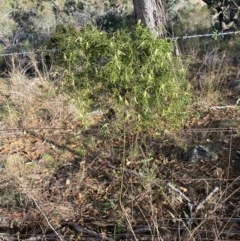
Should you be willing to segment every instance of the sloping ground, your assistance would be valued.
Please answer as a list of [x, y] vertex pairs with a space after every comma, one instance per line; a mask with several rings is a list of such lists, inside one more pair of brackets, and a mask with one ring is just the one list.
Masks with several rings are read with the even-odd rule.
[[[196, 8], [203, 8], [201, 7], [206, 6], [206, 2], [205, 4], [202, 0], [191, 0], [190, 3], [190, 5], [194, 6]], [[175, 10], [177, 11], [182, 8], [187, 7], [189, 4], [187, 1], [183, 0], [181, 1], [176, 5]]]
[[[192, 119], [187, 128], [174, 140], [169, 137], [155, 139], [144, 134], [134, 135], [130, 129], [122, 129], [121, 120], [109, 121], [100, 115], [97, 119], [92, 118], [92, 125], [86, 129], [78, 116], [80, 111], [65, 96], [55, 93], [53, 87], [46, 82], [30, 82], [21, 79], [10, 86], [7, 93], [1, 98], [1, 140], [0, 150], [2, 169], [0, 176], [0, 203], [1, 213], [0, 226], [1, 232], [0, 237], [4, 240], [66, 240], [131, 240], [135, 239], [144, 240], [236, 240], [240, 239], [239, 228], [239, 194], [240, 152], [238, 126], [211, 127], [212, 122], [224, 119], [239, 119], [239, 110], [220, 110], [210, 111], [201, 119]], [[218, 153], [219, 159], [215, 161], [203, 160], [195, 164], [187, 163], [185, 156], [186, 148], [193, 144], [207, 144]], [[212, 192], [216, 187], [220, 188], [216, 192]]]

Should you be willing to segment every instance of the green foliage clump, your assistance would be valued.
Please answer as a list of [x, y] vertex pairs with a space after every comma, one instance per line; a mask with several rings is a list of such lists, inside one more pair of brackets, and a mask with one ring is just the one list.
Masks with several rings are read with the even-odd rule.
[[149, 30], [137, 24], [131, 31], [121, 30], [111, 33], [104, 32], [92, 27], [87, 27], [79, 31], [71, 27], [67, 28], [62, 27], [58, 29], [52, 40], [52, 44], [57, 50], [55, 57], [56, 64], [65, 74], [63, 83], [63, 87], [73, 91], [83, 91], [87, 97], [103, 105], [106, 103], [106, 98], [110, 98], [114, 108], [121, 108], [127, 117], [131, 116], [131, 120], [137, 120], [138, 126], [149, 128], [156, 128], [163, 129], [167, 127], [179, 127], [187, 116], [187, 106], [191, 98], [190, 91], [190, 86], [188, 82], [185, 78], [185, 70], [179, 57], [172, 57], [172, 44], [163, 39], [155, 39]]

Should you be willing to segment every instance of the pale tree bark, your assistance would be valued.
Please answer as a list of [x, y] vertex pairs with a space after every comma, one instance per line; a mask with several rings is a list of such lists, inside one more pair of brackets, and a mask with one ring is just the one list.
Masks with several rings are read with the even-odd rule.
[[167, 11], [166, 4], [165, 0], [133, 0], [134, 8], [136, 19], [141, 21], [141, 23], [152, 30], [154, 34], [157, 34], [158, 36], [162, 36], [166, 35], [167, 32], [171, 31], [168, 13]]

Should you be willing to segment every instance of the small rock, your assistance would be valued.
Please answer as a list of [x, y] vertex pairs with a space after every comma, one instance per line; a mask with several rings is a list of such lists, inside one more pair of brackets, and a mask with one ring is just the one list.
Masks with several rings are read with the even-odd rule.
[[40, 118], [44, 120], [45, 121], [51, 121], [52, 120], [52, 116], [50, 112], [47, 108], [42, 108], [37, 111], [37, 115], [41, 117]]
[[186, 154], [188, 161], [192, 163], [196, 163], [200, 161], [201, 160], [216, 160], [218, 159], [218, 155], [214, 152], [211, 151], [210, 152], [208, 148], [200, 145], [195, 145], [197, 146], [192, 147], [188, 150]]
[[4, 171], [5, 167], [5, 165], [1, 163], [0, 164], [0, 173]]
[[227, 83], [226, 88], [227, 86], [227, 90], [228, 89], [233, 92], [233, 93], [238, 94], [240, 93], [240, 79], [236, 79], [238, 80], [229, 81], [231, 82]]

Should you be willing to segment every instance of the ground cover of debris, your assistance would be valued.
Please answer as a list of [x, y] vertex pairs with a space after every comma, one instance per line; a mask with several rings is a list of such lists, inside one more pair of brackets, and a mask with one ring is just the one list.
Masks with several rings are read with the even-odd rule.
[[[192, 118], [175, 140], [167, 136], [156, 138], [145, 134], [133, 135], [128, 127], [116, 131], [118, 119], [110, 121], [102, 116], [92, 117], [92, 124], [86, 129], [74, 115], [74, 111], [66, 100], [65, 96], [45, 95], [40, 94], [45, 87], [41, 83], [36, 89], [32, 89], [27, 97], [13, 90], [1, 94], [0, 153], [1, 158], [0, 189], [0, 240], [173, 240], [240, 240], [240, 145], [239, 126], [228, 124], [224, 127], [216, 125], [222, 120], [239, 119], [240, 113], [237, 109], [208, 110], [203, 118]], [[195, 144], [207, 145], [218, 154], [219, 158], [213, 161], [202, 160], [197, 163], [188, 163], [185, 154], [188, 147]], [[9, 118], [9, 110], [18, 108], [27, 115]], [[23, 109], [30, 103], [34, 103], [34, 109]], [[8, 112], [8, 117], [3, 116]]]

